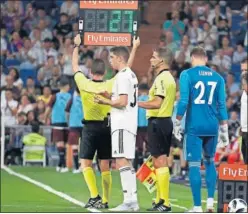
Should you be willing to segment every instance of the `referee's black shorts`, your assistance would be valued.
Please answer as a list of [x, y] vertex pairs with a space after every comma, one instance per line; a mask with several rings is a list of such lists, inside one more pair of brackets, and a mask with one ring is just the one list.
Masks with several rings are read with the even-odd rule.
[[164, 155], [170, 156], [169, 155], [171, 144], [173, 128], [173, 123], [171, 119], [171, 117], [163, 118], [158, 118], [152, 117], [154, 118], [149, 118], [148, 123], [148, 150], [151, 154], [153, 157]]
[[111, 134], [110, 127], [106, 127], [106, 123], [99, 121], [92, 121], [85, 123], [85, 124], [83, 128], [82, 136], [80, 144], [80, 158], [82, 159], [86, 159], [93, 160], [96, 151], [97, 151], [97, 155], [99, 159], [104, 160], [111, 159]]
[[242, 132], [242, 149], [241, 147], [244, 163], [247, 164], [248, 164], [248, 135], [247, 137], [248, 133], [248, 132]]

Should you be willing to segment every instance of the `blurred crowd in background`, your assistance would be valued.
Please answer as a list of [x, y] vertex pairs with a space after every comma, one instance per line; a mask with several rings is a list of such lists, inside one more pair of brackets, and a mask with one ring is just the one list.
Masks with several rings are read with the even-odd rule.
[[[73, 95], [75, 85], [73, 79], [72, 64], [73, 38], [78, 32], [77, 17], [79, 13], [79, 1], [67, 0], [33, 1], [15, 0], [7, 1], [1, 1], [1, 17], [0, 21], [1, 31], [1, 63], [0, 67], [1, 79], [1, 105], [5, 113], [5, 125], [9, 127], [16, 125], [27, 125], [37, 120], [41, 125], [50, 125], [50, 120], [45, 120], [44, 114], [48, 103], [54, 93], [58, 92], [61, 75], [67, 76], [70, 81], [71, 91]], [[201, 45], [206, 49], [209, 61], [209, 66], [224, 77], [226, 81], [227, 103], [229, 115], [229, 129], [231, 143], [235, 144], [239, 138], [240, 118], [239, 120], [241, 89], [240, 78], [241, 70], [240, 63], [247, 59], [248, 41], [247, 25], [248, 17], [248, 0], [238, 2], [229, 0], [223, 1], [186, 1], [173, 1], [171, 11], [165, 14], [165, 18], [157, 46], [170, 48], [174, 55], [174, 60], [171, 70], [177, 82], [182, 71], [190, 67], [190, 52], [193, 46]], [[90, 79], [90, 71], [93, 59], [99, 58], [105, 61], [107, 69], [105, 80], [113, 77], [114, 73], [108, 61], [109, 47], [80, 46], [79, 62], [81, 70]], [[144, 131], [147, 124], [144, 111], [139, 109], [139, 133], [137, 141], [137, 166], [140, 158], [142, 160], [146, 152], [145, 143], [147, 139]], [[147, 76], [140, 77], [140, 100], [147, 100], [147, 94], [154, 78], [150, 68]], [[140, 23], [145, 26], [152, 24], [146, 18], [152, 1], [140, 0], [139, 4], [140, 18]], [[21, 146], [20, 139], [15, 139], [16, 147]], [[176, 156], [180, 156], [178, 151], [172, 151]], [[224, 152], [229, 154], [232, 149]], [[181, 96], [177, 93], [177, 99]]]

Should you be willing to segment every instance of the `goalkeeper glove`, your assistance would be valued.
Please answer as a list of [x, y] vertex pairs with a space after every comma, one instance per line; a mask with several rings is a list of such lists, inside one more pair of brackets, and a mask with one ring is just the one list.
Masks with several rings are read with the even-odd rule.
[[177, 119], [176, 119], [174, 123], [174, 127], [173, 132], [176, 139], [180, 141], [182, 140], [181, 129], [181, 121]]
[[219, 128], [219, 135], [218, 137], [219, 147], [223, 147], [221, 148], [228, 146], [229, 144], [229, 140], [228, 129], [228, 125], [226, 124], [222, 125]]

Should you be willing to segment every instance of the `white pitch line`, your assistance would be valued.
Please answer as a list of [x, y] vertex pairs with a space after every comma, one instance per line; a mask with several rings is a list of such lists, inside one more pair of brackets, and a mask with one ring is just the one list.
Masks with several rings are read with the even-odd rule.
[[184, 210], [188, 210], [188, 208], [178, 205], [170, 203], [172, 207], [176, 207]]
[[39, 205], [30, 205], [22, 204], [24, 205], [12, 204], [13, 205], [9, 204], [3, 204], [5, 205], [0, 205], [0, 207], [10, 207], [21, 208], [25, 207], [25, 208], [29, 207], [28, 208], [32, 207], [33, 208], [46, 208], [57, 209], [61, 208], [70, 209], [78, 209], [78, 206], [55, 206]]
[[[72, 203], [84, 208], [85, 204], [84, 203], [79, 201], [64, 193], [58, 191], [49, 186], [37, 181], [30, 178], [22, 174], [15, 172], [7, 167], [5, 166], [3, 166], [2, 169], [3, 169], [11, 175], [13, 175], [22, 179], [39, 187], [62, 198]], [[91, 212], [101, 212], [101, 211], [94, 208], [86, 208]]]

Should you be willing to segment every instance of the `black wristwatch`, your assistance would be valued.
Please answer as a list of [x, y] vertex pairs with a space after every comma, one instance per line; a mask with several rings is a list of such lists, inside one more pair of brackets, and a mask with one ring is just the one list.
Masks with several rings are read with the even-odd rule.
[[81, 46], [79, 45], [75, 45], [74, 43], [74, 48], [79, 47]]

